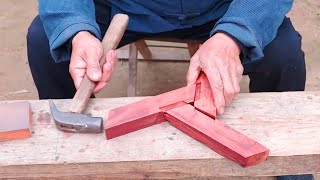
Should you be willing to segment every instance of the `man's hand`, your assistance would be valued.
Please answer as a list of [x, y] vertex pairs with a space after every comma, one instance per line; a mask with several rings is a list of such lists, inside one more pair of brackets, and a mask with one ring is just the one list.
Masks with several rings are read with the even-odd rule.
[[111, 75], [115, 67], [117, 60], [115, 51], [109, 51], [106, 56], [106, 62], [103, 66], [102, 71], [99, 62], [103, 54], [103, 47], [101, 42], [95, 37], [88, 32], [83, 31], [76, 34], [72, 41], [72, 53], [69, 67], [69, 71], [74, 82], [74, 83], [77, 90], [86, 74], [89, 78], [89, 79], [97, 83], [96, 87], [92, 93], [96, 93], [100, 91], [107, 84], [111, 77]]
[[232, 38], [223, 33], [217, 33], [208, 40], [203, 44], [192, 58], [190, 64], [187, 76], [188, 85], [195, 84], [199, 74], [202, 69], [207, 76], [213, 93], [215, 104], [217, 108], [219, 114], [222, 114], [226, 105], [230, 104], [235, 95], [239, 93], [240, 89], [239, 83], [242, 77], [243, 67], [239, 58], [240, 52], [240, 48]]

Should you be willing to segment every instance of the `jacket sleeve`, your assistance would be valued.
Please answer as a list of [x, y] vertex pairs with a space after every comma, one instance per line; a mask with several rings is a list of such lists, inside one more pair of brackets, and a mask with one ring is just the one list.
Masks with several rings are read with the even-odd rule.
[[44, 29], [49, 40], [50, 49], [53, 59], [57, 62], [66, 61], [70, 59], [70, 44], [69, 40], [79, 31], [87, 31], [89, 32], [101, 40], [101, 35], [99, 27], [96, 22], [95, 13], [95, 9], [93, 0], [39, 0], [39, 15], [44, 27]]
[[264, 47], [270, 43], [276, 36], [279, 27], [282, 23], [286, 15], [292, 7], [293, 0], [233, 0], [224, 16], [217, 22], [215, 26], [211, 32], [211, 36], [218, 32], [224, 32], [232, 36], [238, 42], [242, 50], [242, 57], [243, 63], [247, 63], [253, 61], [261, 59], [264, 55], [263, 56], [263, 51]]

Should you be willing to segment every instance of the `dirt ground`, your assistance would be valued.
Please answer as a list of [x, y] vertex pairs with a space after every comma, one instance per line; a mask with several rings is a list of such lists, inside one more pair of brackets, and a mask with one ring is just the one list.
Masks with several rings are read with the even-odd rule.
[[[0, 75], [0, 100], [29, 99], [37, 99], [37, 93], [32, 80], [27, 62], [26, 51], [26, 34], [28, 26], [37, 13], [37, 0], [1, 0], [0, 5]], [[308, 75], [306, 90], [320, 90], [320, 25], [320, 0], [300, 0], [295, 2], [293, 9], [289, 14], [296, 28], [303, 35], [303, 48], [306, 54]], [[185, 83], [185, 75], [188, 67], [188, 63], [174, 62], [152, 62], [140, 61], [138, 65], [138, 85], [137, 96], [148, 95], [153, 95], [183, 86]], [[109, 86], [99, 93], [97, 97], [115, 97], [126, 96], [128, 69], [127, 60], [117, 64], [116, 71]], [[247, 84], [249, 80], [245, 76], [242, 85], [242, 92], [248, 92]]]

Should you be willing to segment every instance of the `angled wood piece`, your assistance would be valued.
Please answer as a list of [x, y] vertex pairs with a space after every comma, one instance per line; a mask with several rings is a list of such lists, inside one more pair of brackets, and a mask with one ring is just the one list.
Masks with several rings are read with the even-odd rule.
[[141, 54], [144, 59], [148, 59], [148, 60], [152, 59], [152, 54], [149, 48], [148, 49], [148, 45], [147, 45], [145, 40], [139, 40], [134, 43], [137, 48], [137, 49]]
[[214, 101], [212, 92], [211, 87], [205, 73], [201, 72], [201, 73], [198, 78], [197, 83], [198, 83], [195, 101], [194, 103], [194, 107], [198, 110], [207, 115], [213, 118], [217, 117], [216, 116], [216, 108], [214, 104]]
[[199, 48], [199, 43], [188, 42], [187, 44], [188, 48], [188, 50], [191, 58], [195, 53], [196, 53]]
[[107, 119], [104, 123], [106, 138], [109, 139], [123, 135], [137, 130], [141, 129], [160, 123], [164, 121], [163, 114], [161, 108], [173, 107], [180, 106], [179, 102], [189, 103], [194, 101], [196, 85], [192, 85], [161, 94], [153, 97], [114, 109], [110, 111]]
[[164, 118], [168, 120], [174, 126], [190, 136], [195, 139], [203, 143], [216, 152], [225, 157], [231, 160], [236, 162], [244, 167], [252, 166], [264, 161], [265, 161], [269, 153], [269, 149], [231, 128], [226, 125], [222, 122], [218, 120], [212, 121], [212, 119], [204, 114], [196, 110], [193, 106], [188, 104], [169, 110], [164, 113]]
[[30, 104], [27, 102], [16, 102], [12, 103], [0, 104], [0, 141], [4, 141], [17, 139], [21, 139], [31, 137], [31, 111]]
[[134, 97], [136, 94], [137, 75], [137, 59], [138, 53], [136, 45], [132, 43], [132, 44], [129, 45], [129, 53], [130, 55], [128, 60], [129, 64], [129, 74], [128, 81], [127, 96], [130, 97]]

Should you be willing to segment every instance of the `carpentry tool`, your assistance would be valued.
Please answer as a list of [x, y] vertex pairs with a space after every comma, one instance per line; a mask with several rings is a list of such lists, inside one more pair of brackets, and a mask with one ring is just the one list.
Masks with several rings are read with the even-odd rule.
[[[83, 133], [98, 133], [102, 132], [102, 118], [91, 117], [86, 115], [80, 114], [78, 113], [83, 113], [90, 97], [96, 85], [96, 83], [92, 81], [85, 75], [85, 76], [72, 101], [68, 112], [59, 112], [52, 100], [49, 104], [50, 106], [51, 114], [59, 130], [72, 132]], [[107, 53], [110, 50], [115, 50], [123, 36], [125, 30], [127, 26], [129, 18], [127, 15], [122, 14], [118, 14], [113, 17], [111, 22], [103, 39], [102, 43], [104, 47], [104, 53]], [[105, 54], [104, 54], [100, 60], [100, 65], [103, 65], [105, 62]]]

